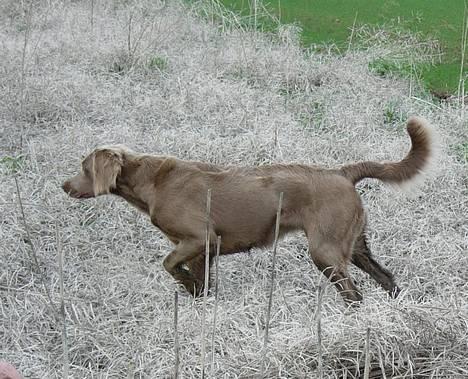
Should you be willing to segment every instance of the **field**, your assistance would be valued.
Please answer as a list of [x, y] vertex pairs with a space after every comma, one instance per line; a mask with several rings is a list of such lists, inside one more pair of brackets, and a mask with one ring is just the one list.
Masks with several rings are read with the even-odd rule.
[[[26, 378], [171, 378], [175, 367], [174, 339], [179, 338], [179, 378], [201, 378], [202, 342], [206, 341], [206, 378], [258, 378], [263, 364], [266, 378], [359, 378], [368, 373], [370, 378], [467, 378], [468, 272], [467, 186], [468, 150], [466, 107], [463, 98], [437, 102], [413, 81], [378, 75], [369, 68], [369, 63], [405, 48], [423, 54], [425, 47], [405, 35], [405, 44], [368, 33], [368, 38], [379, 38], [379, 44], [339, 54], [325, 51], [304, 53], [296, 29], [287, 25], [268, 35], [247, 28], [210, 2], [105, 1], [49, 1], [21, 2], [5, 0], [0, 3], [0, 33], [3, 56], [0, 62], [0, 309], [0, 359], [13, 363]], [[81, 157], [98, 145], [122, 143], [137, 151], [228, 165], [256, 165], [283, 162], [296, 162], [334, 167], [359, 160], [400, 160], [408, 150], [410, 142], [403, 126], [410, 115], [424, 116], [440, 137], [440, 150], [431, 173], [416, 191], [403, 192], [369, 179], [358, 186], [369, 217], [369, 242], [376, 259], [392, 271], [403, 292], [393, 301], [374, 281], [353, 267], [351, 274], [365, 297], [359, 309], [347, 309], [335, 289], [311, 263], [303, 234], [292, 234], [279, 242], [266, 358], [262, 354], [272, 261], [271, 250], [258, 250], [220, 258], [217, 302], [211, 289], [203, 318], [203, 301], [191, 298], [163, 269], [162, 261], [173, 245], [143, 215], [119, 198], [108, 196], [79, 201], [69, 198], [60, 187], [62, 182], [79, 170]], [[177, 333], [174, 322], [174, 296], [178, 293]], [[200, 332], [203, 321], [208, 325], [204, 340]]]
[[[358, 28], [364, 25], [380, 26], [382, 30], [398, 30], [402, 32], [406, 30], [419, 35], [424, 39], [431, 39], [437, 42], [438, 47], [431, 58], [425, 62], [416, 64], [417, 72], [427, 87], [437, 93], [457, 92], [460, 74], [460, 64], [462, 57], [462, 46], [464, 7], [464, 1], [424, 0], [371, 1], [365, 0], [298, 0], [276, 1], [264, 1], [268, 10], [285, 23], [298, 23], [302, 29], [301, 39], [304, 46], [330, 44], [334, 44], [339, 52], [346, 51], [353, 28]], [[251, 12], [253, 1], [247, 0], [222, 0], [227, 7], [241, 11], [245, 15]], [[406, 74], [405, 70], [398, 67], [394, 67], [388, 74]], [[387, 60], [392, 61], [395, 57], [388, 56]], [[465, 76], [468, 68], [465, 64]]]

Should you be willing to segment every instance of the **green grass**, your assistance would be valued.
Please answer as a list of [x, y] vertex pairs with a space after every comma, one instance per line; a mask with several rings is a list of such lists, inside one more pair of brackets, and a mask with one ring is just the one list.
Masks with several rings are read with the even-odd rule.
[[157, 56], [153, 56], [155, 57], [150, 58], [147, 64], [148, 68], [155, 70], [163, 71], [167, 68], [168, 64], [167, 60], [165, 58]]
[[381, 76], [385, 77], [386, 76], [397, 73], [400, 75], [410, 77], [413, 73], [413, 67], [407, 62], [397, 62], [392, 60], [384, 59], [376, 59], [369, 63], [369, 69]]
[[[302, 41], [305, 46], [313, 44], [335, 44], [342, 49], [346, 49], [351, 29], [355, 20], [357, 25], [383, 25], [391, 22], [400, 25], [407, 30], [438, 40], [441, 46], [443, 54], [441, 62], [433, 65], [425, 65], [420, 67], [420, 74], [423, 81], [429, 89], [438, 92], [456, 92], [458, 85], [461, 55], [461, 44], [464, 4], [463, 0], [288, 0], [275, 0], [264, 2], [280, 19], [284, 23], [299, 22], [302, 28]], [[252, 0], [221, 0], [226, 6], [249, 13], [249, 5]], [[465, 66], [465, 74], [468, 73], [468, 68]]]
[[467, 141], [454, 146], [453, 147], [454, 150], [456, 154], [457, 159], [461, 162], [464, 163], [468, 163], [468, 139]]
[[25, 157], [21, 155], [19, 155], [15, 157], [10, 156], [6, 156], [0, 157], [0, 168], [4, 168], [6, 173], [9, 174], [15, 174], [21, 170], [24, 165], [25, 161]]

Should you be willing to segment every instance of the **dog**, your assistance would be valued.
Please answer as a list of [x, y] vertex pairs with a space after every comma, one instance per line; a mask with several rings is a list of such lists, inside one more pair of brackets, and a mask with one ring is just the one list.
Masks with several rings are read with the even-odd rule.
[[426, 120], [413, 116], [406, 123], [412, 146], [405, 158], [398, 162], [382, 163], [367, 161], [330, 169], [300, 164], [277, 164], [254, 167], [221, 167], [213, 164], [182, 160], [169, 156], [158, 156], [136, 153], [121, 145], [98, 147], [81, 162], [81, 173], [63, 182], [62, 189], [73, 198], [84, 199], [109, 194], [118, 195], [149, 216], [152, 223], [163, 232], [176, 247], [163, 261], [163, 267], [195, 297], [203, 292], [205, 269], [205, 246], [207, 222], [206, 209], [207, 190], [211, 188], [210, 241], [215, 241], [217, 235], [222, 237], [220, 255], [246, 251], [252, 248], [269, 246], [274, 240], [276, 216], [280, 193], [284, 194], [280, 217], [280, 236], [296, 230], [304, 231], [308, 241], [310, 255], [316, 267], [334, 283], [346, 303], [359, 303], [363, 297], [348, 273], [348, 265], [352, 263], [367, 273], [395, 298], [400, 291], [390, 272], [374, 260], [366, 242], [366, 218], [361, 199], [354, 186], [364, 178], [375, 178], [388, 183], [401, 184], [413, 181], [429, 164], [433, 151], [431, 130]]

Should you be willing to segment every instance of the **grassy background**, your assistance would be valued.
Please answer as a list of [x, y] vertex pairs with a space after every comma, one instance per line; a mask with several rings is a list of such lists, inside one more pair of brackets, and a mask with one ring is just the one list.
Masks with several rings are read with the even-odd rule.
[[[285, 0], [281, 1], [266, 1], [267, 6], [285, 23], [299, 22], [302, 29], [302, 41], [304, 45], [319, 44], [336, 44], [339, 49], [347, 48], [349, 36], [354, 22], [358, 25], [366, 24], [375, 25], [383, 25], [391, 23], [401, 28], [439, 41], [443, 54], [440, 61], [433, 64], [420, 64], [419, 69], [421, 77], [429, 89], [439, 92], [456, 92], [458, 86], [461, 56], [461, 44], [464, 4], [463, 0], [394, 0], [390, 1], [380, 0]], [[252, 0], [222, 0], [225, 5], [248, 13]]]
[[[437, 162], [441, 168], [420, 187], [418, 196], [406, 196], [370, 179], [358, 184], [369, 219], [369, 242], [376, 259], [393, 273], [403, 292], [395, 301], [354, 266], [350, 273], [364, 295], [364, 302], [358, 310], [348, 311], [337, 293], [311, 262], [304, 233], [294, 233], [279, 242], [266, 365], [266, 378], [362, 378], [367, 354], [371, 367], [370, 378], [412, 378], [465, 378], [468, 371], [466, 328], [468, 318], [467, 169], [466, 109], [453, 99], [436, 104], [414, 92], [407, 81], [375, 75], [367, 68], [373, 52], [364, 49], [344, 55], [312, 52], [305, 55], [295, 33], [285, 26], [277, 38], [236, 27], [222, 16], [206, 18], [212, 2], [185, 3], [132, 0], [119, 1], [5, 0], [0, 2], [0, 36], [3, 52], [0, 68], [0, 359], [13, 363], [27, 379], [64, 379], [67, 366], [70, 378], [172, 378], [175, 360], [174, 293], [178, 290], [180, 378], [201, 378], [201, 342], [205, 340], [210, 378], [243, 379], [259, 377], [272, 263], [270, 249], [255, 249], [249, 253], [221, 257], [217, 309], [213, 291], [207, 298], [206, 319], [209, 325], [206, 339], [202, 339], [203, 301], [192, 299], [161, 266], [173, 246], [145, 216], [119, 198], [108, 196], [80, 201], [68, 197], [59, 186], [79, 169], [81, 157], [97, 145], [123, 143], [137, 151], [226, 165], [253, 165], [296, 162], [334, 167], [357, 160], [398, 160], [406, 154], [410, 142], [404, 128], [409, 114], [427, 117], [446, 145]], [[64, 259], [62, 271], [58, 259], [60, 251]], [[18, 199], [22, 198], [25, 220]], [[371, 330], [366, 350], [367, 328]]]

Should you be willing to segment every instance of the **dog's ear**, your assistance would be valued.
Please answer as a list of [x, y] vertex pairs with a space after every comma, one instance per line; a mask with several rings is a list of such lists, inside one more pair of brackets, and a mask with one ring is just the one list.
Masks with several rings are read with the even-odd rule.
[[122, 153], [112, 149], [99, 149], [94, 152], [92, 169], [93, 173], [93, 183], [94, 195], [96, 196], [109, 193], [111, 189], [116, 187], [117, 176], [120, 174], [123, 162], [122, 159]]

